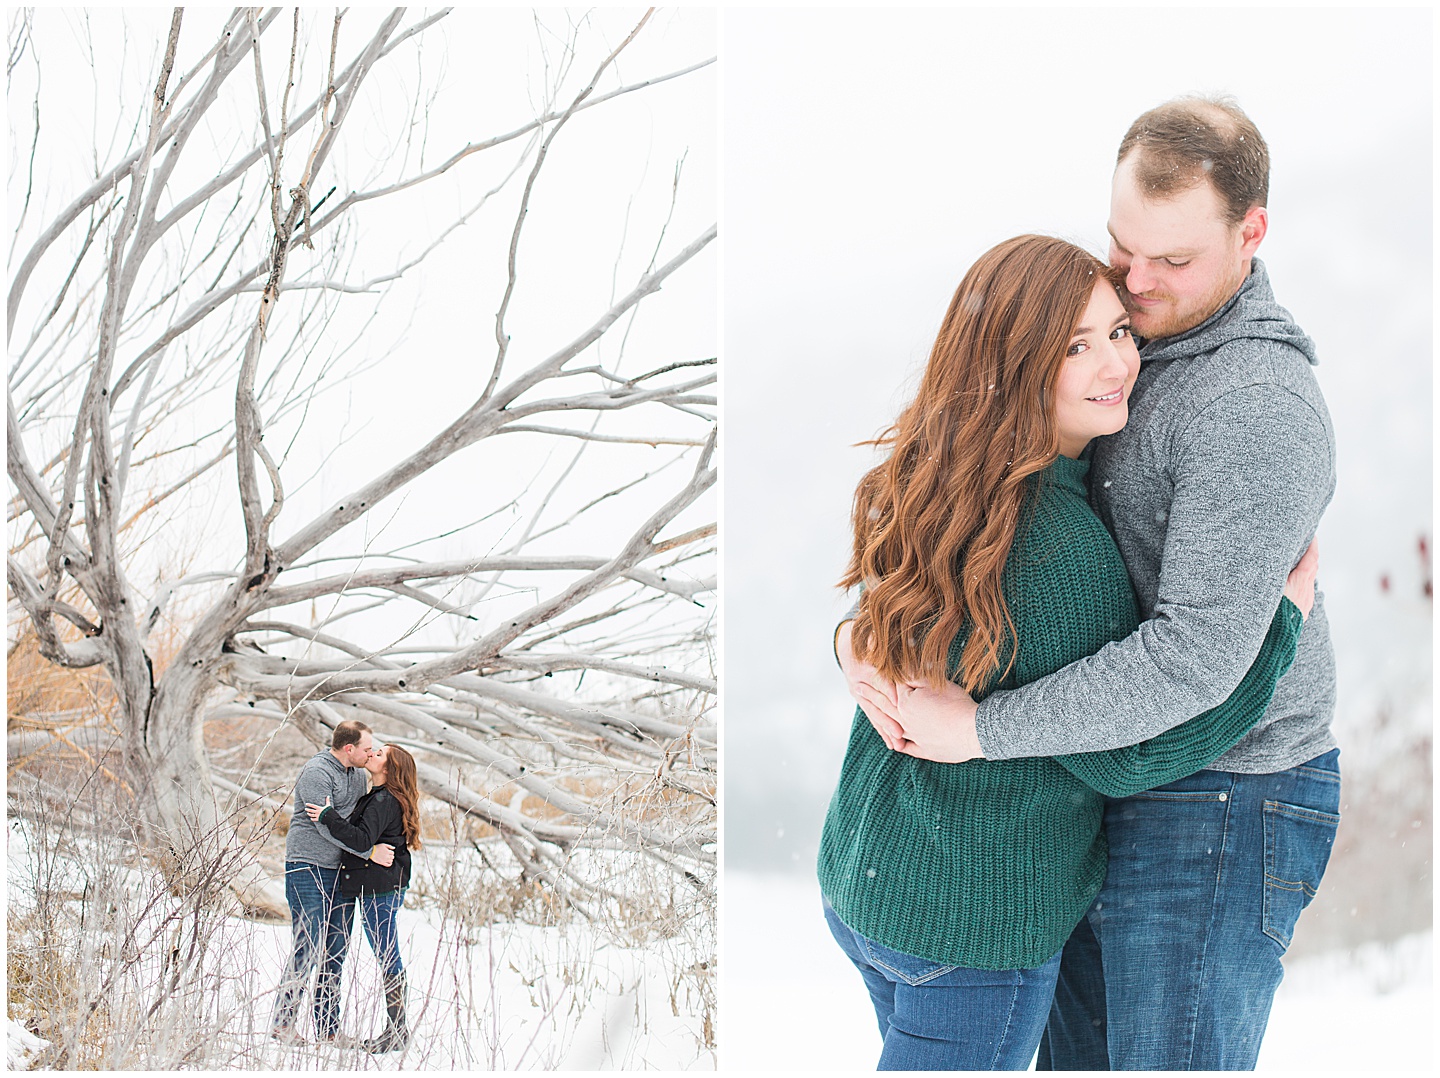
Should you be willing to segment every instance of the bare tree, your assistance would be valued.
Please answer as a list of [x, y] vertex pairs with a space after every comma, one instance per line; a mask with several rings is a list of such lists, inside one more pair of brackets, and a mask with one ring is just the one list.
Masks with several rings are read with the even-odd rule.
[[[352, 715], [419, 751], [426, 790], [497, 829], [530, 872], [579, 905], [611, 893], [575, 851], [616, 847], [647, 858], [703, 888], [713, 887], [715, 774], [712, 634], [715, 357], [629, 342], [642, 303], [694, 261], [716, 236], [714, 225], [679, 240], [652, 227], [643, 261], [615, 255], [611, 292], [581, 316], [569, 306], [544, 322], [567, 329], [546, 343], [533, 316], [522, 338], [511, 333], [519, 296], [541, 304], [548, 268], [525, 254], [560, 147], [598, 117], [706, 67], [707, 59], [621, 79], [620, 69], [661, 19], [648, 11], [612, 41], [589, 19], [536, 29], [546, 59], [531, 117], [496, 135], [476, 132], [436, 161], [425, 143], [442, 87], [427, 83], [446, 16], [237, 8], [210, 31], [194, 28], [204, 15], [176, 9], [155, 55], [147, 101], [95, 136], [90, 180], [71, 191], [44, 191], [52, 108], [42, 91], [77, 74], [49, 68], [39, 15], [16, 11], [10, 29], [11, 102], [20, 79], [34, 122], [12, 141], [8, 444], [11, 600], [51, 664], [103, 668], [116, 696], [118, 745], [149, 843], [177, 875], [206, 847], [237, 845], [235, 807], [285, 794], [212, 773], [200, 735], [207, 720], [237, 715], [293, 724], [319, 742], [325, 727]], [[437, 385], [413, 379], [406, 343], [369, 349], [385, 298], [439, 250], [499, 211], [494, 246], [466, 248], [472, 261], [498, 267], [490, 344], [471, 309], [452, 312], [474, 378]], [[427, 402], [436, 424], [415, 446], [395, 435], [321, 449], [362, 369]], [[371, 254], [380, 205], [400, 206], [444, 180], [470, 192], [446, 225], [414, 237], [418, 251]], [[252, 861], [231, 885], [252, 910], [284, 910], [276, 884]], [[534, 472], [527, 483], [484, 483], [509, 461]], [[345, 473], [362, 475], [331, 502], [317, 490]], [[487, 180], [463, 178], [475, 162], [507, 154]], [[81, 724], [66, 741], [102, 748], [106, 736]], [[662, 222], [684, 198], [678, 165]], [[634, 374], [619, 370], [628, 350], [647, 352]], [[160, 556], [189, 542], [185, 565]], [[603, 168], [573, 155], [567, 168]]]

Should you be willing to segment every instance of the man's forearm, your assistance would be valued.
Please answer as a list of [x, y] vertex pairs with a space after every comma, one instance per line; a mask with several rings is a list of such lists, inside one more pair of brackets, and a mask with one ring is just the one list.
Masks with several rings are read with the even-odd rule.
[[1055, 756], [1055, 760], [1100, 793], [1114, 797], [1127, 796], [1187, 776], [1208, 766], [1243, 737], [1266, 710], [1279, 680], [1291, 666], [1304, 620], [1300, 609], [1287, 599], [1282, 601], [1258, 657], [1235, 692], [1222, 704], [1143, 742], [1102, 752]]
[[1234, 682], [1227, 685], [1226, 670], [1217, 671], [1168, 664], [1171, 657], [1185, 658], [1191, 648], [1170, 638], [1176, 630], [1162, 619], [1152, 619], [1127, 639], [1109, 644], [1095, 655], [1067, 666], [1053, 675], [1011, 691], [995, 692], [979, 703], [975, 730], [986, 759], [1000, 759], [1104, 751], [1144, 741], [1216, 705], [1234, 689], [1259, 650], [1259, 639], [1251, 653], [1237, 655], [1246, 664], [1233, 674]]
[[841, 634], [854, 618], [848, 617], [837, 624], [832, 637], [832, 650], [837, 666], [843, 671], [844, 665], [840, 655], [840, 638]]

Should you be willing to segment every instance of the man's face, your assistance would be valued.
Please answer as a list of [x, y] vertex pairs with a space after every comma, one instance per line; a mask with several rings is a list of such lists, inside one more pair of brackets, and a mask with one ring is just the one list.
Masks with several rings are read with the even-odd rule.
[[1208, 182], [1161, 200], [1145, 198], [1133, 178], [1133, 154], [1118, 166], [1112, 184], [1109, 258], [1112, 263], [1127, 270], [1122, 298], [1132, 317], [1134, 332], [1145, 338], [1171, 337], [1199, 325], [1231, 298], [1249, 273], [1250, 260], [1265, 233], [1267, 220], [1265, 208], [1254, 208], [1238, 226], [1226, 222], [1219, 196]]
[[364, 767], [374, 752], [372, 734], [368, 731], [362, 731], [358, 744], [345, 746], [341, 749], [341, 753], [345, 757], [343, 761], [347, 767]]

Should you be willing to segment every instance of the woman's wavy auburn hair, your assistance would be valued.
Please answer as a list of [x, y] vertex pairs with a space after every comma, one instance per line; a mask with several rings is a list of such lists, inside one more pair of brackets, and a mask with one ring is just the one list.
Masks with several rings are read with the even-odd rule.
[[402, 823], [407, 849], [419, 849], [421, 845], [418, 780], [416, 766], [413, 756], [405, 749], [397, 745], [387, 745], [385, 751], [385, 787], [400, 804], [402, 812]]
[[864, 586], [852, 631], [852, 650], [892, 680], [939, 684], [955, 675], [948, 664], [951, 642], [968, 617], [972, 627], [961, 658], [958, 682], [972, 694], [1008, 672], [1014, 661], [1014, 626], [1001, 589], [1002, 574], [1027, 498], [1027, 478], [1052, 464], [1059, 452], [1059, 434], [1054, 415], [1055, 389], [1071, 338], [1098, 282], [1111, 279], [1104, 264], [1086, 251], [1061, 239], [1027, 234], [1001, 243], [982, 256], [963, 278], [944, 317], [916, 397], [886, 432], [868, 444], [890, 447], [889, 457], [865, 475], [856, 491], [853, 510], [854, 548], [841, 587]]

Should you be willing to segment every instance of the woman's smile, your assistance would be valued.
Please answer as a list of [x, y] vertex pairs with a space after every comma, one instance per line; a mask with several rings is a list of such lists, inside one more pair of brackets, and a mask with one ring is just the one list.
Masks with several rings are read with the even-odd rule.
[[1094, 403], [1105, 405], [1112, 405], [1120, 402], [1124, 397], [1124, 387], [1122, 386], [1102, 395], [1085, 398]]

